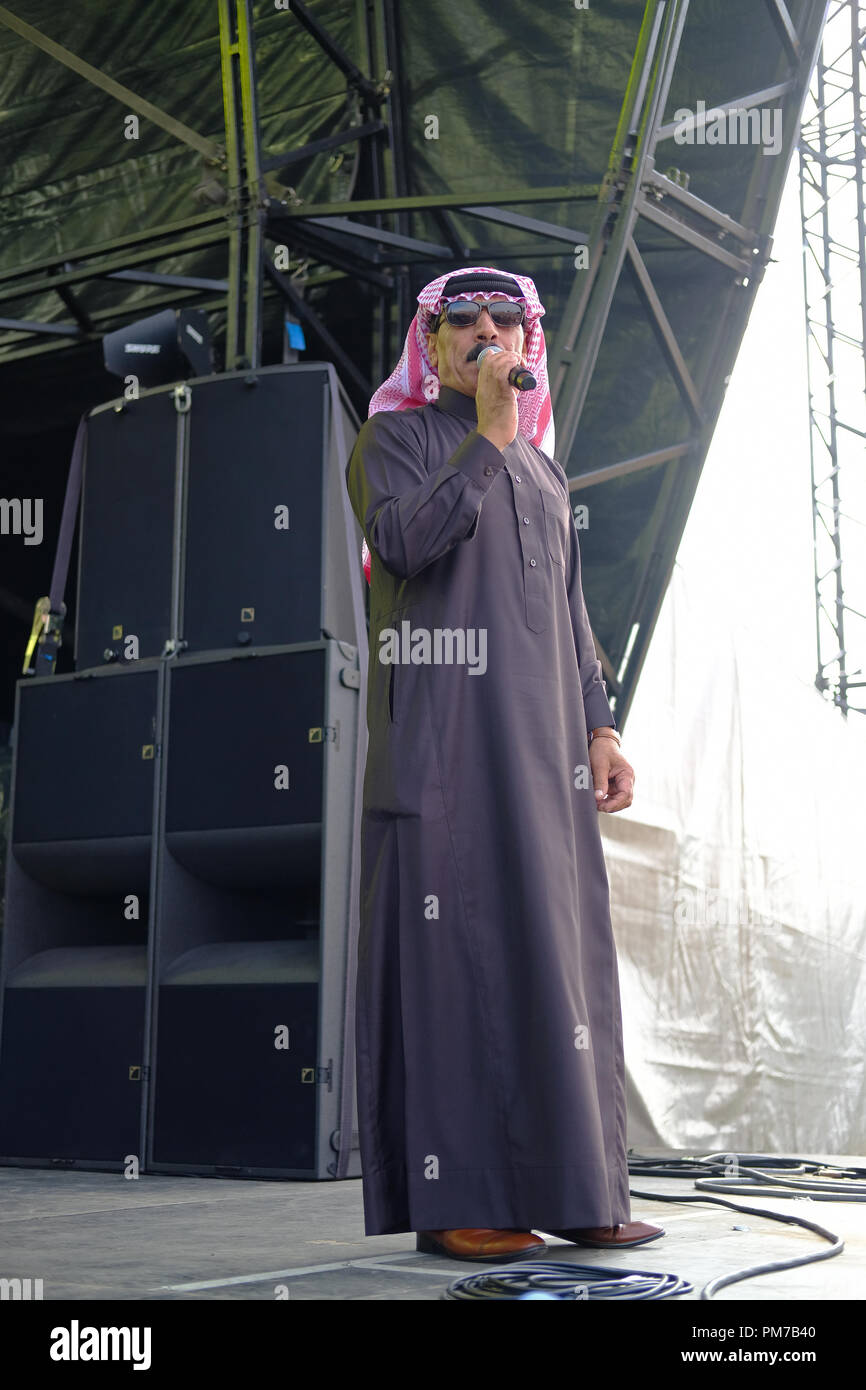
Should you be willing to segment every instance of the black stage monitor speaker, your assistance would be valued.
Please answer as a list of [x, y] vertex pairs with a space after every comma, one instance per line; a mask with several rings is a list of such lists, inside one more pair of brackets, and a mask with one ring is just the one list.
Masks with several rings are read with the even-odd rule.
[[96, 408], [88, 417], [82, 496], [75, 659], [78, 669], [131, 662], [179, 650], [203, 651], [317, 641], [326, 636], [358, 643], [359, 598], [361, 533], [348, 502], [344, 472], [357, 427], [333, 369], [329, 364], [290, 364], [196, 380]]
[[202, 310], [166, 310], [103, 336], [104, 365], [109, 372], [124, 379], [133, 376], [142, 387], [180, 381], [191, 374], [201, 376], [212, 373], [213, 363], [207, 314]]
[[156, 663], [142, 663], [136, 671], [109, 669], [89, 675], [47, 677], [17, 684], [12, 792], [0, 996], [0, 1162], [29, 1165], [65, 1164], [119, 1170], [129, 1155], [141, 1157], [149, 899], [159, 676]]
[[359, 1174], [350, 1003], [358, 736], [361, 684], [358, 648], [329, 639], [287, 648], [214, 653], [18, 682], [5, 928], [0, 969], [0, 1164], [121, 1169], [134, 1157], [141, 1170], [318, 1179]]
[[329, 641], [258, 655], [186, 658], [170, 667], [167, 694], [167, 774], [156, 909], [157, 941], [154, 987], [153, 1097], [148, 1170], [243, 1176], [322, 1178], [335, 1175], [342, 1089], [355, 1083], [343, 1070], [348, 969], [352, 827], [360, 677], [355, 648]]

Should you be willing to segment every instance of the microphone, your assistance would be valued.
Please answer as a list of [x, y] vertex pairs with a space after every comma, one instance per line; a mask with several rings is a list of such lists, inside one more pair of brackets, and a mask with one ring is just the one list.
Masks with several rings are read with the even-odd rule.
[[[510, 372], [508, 378], [509, 384], [521, 391], [537, 389], [537, 382], [533, 375], [525, 368], [516, 365]], [[472, 355], [480, 364], [486, 353], [501, 353], [504, 349], [498, 345], [492, 344], [473, 351]]]

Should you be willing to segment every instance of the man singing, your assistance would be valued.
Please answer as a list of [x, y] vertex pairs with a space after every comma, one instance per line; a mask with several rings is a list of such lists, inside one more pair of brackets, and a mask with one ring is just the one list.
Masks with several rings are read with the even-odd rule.
[[[620, 994], [598, 815], [630, 806], [635, 773], [622, 755], [583, 599], [578, 541], [565, 474], [555, 459], [541, 303], [531, 278], [475, 266], [436, 279], [421, 292], [399, 365], [373, 398], [346, 472], [349, 495], [370, 552], [371, 611], [356, 1018], [358, 1108], [366, 1235], [416, 1231], [418, 1250], [474, 1261], [505, 1262], [547, 1250], [536, 1229], [585, 1245], [621, 1248], [659, 1238], [662, 1229], [630, 1220]], [[537, 380], [536, 390], [517, 391], [508, 374], [523, 365]], [[500, 348], [477, 362], [480, 347]]]

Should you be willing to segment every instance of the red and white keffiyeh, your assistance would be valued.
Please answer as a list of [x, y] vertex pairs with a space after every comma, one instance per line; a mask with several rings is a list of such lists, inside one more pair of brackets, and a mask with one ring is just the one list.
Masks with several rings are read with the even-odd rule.
[[[551, 457], [556, 445], [548, 378], [546, 346], [540, 319], [545, 313], [532, 278], [486, 266], [476, 266], [452, 270], [429, 283], [418, 296], [419, 308], [409, 327], [401, 357], [392, 374], [372, 396], [368, 415], [387, 410], [402, 410], [420, 407], [438, 400], [440, 384], [438, 375], [427, 354], [426, 335], [435, 325], [443, 304], [458, 298], [488, 298], [490, 292], [484, 289], [456, 295], [443, 295], [444, 286], [453, 278], [482, 273], [502, 276], [516, 282], [522, 293], [520, 297], [507, 293], [505, 297], [515, 302], [522, 298], [526, 306], [523, 355], [538, 384], [536, 390], [521, 392], [518, 397], [518, 432]], [[371, 575], [371, 555], [365, 539], [362, 546], [363, 568], [369, 584]]]

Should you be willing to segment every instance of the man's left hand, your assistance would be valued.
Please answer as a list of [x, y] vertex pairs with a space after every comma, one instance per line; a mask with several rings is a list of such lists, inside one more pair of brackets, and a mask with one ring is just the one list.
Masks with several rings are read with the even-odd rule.
[[632, 767], [621, 753], [615, 739], [603, 736], [592, 738], [589, 748], [589, 755], [598, 812], [616, 812], [632, 804], [635, 775]]

